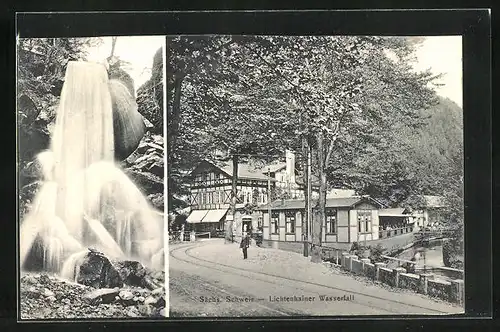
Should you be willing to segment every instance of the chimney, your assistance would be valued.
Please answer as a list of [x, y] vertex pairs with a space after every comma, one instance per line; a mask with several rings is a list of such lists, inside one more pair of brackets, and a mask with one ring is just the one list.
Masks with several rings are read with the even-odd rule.
[[292, 151], [288, 150], [287, 149], [285, 153], [286, 155], [286, 174], [287, 182], [290, 183], [295, 183], [295, 155]]

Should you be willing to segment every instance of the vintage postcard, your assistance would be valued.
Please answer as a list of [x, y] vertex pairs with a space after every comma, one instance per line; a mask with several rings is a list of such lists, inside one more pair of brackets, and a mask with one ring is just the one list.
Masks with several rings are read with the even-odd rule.
[[462, 36], [383, 37], [379, 36], [172, 35], [167, 37], [167, 150], [170, 317], [257, 317], [378, 315], [440, 315], [464, 313], [462, 46]]
[[20, 320], [64, 320], [110, 318], [140, 318], [165, 317], [169, 306], [165, 288], [164, 223], [164, 183], [163, 70], [165, 37], [160, 37], [28, 38], [17, 38], [17, 106], [19, 211], [18, 248]]

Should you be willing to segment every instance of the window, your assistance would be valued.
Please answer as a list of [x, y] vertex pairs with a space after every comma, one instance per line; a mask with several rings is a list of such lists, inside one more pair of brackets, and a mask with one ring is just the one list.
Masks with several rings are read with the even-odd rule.
[[371, 232], [371, 222], [372, 214], [370, 210], [360, 210], [357, 212], [358, 226], [358, 232], [361, 233], [367, 233]]
[[286, 233], [290, 234], [294, 234], [295, 232], [295, 211], [286, 211], [285, 214], [285, 229]]
[[263, 217], [261, 216], [259, 216], [257, 222], [257, 228], [261, 230], [263, 226]]
[[326, 212], [326, 233], [329, 234], [336, 234], [337, 226], [337, 210], [329, 209], [327, 209]]
[[271, 215], [271, 223], [270, 221], [271, 234], [278, 234], [279, 232], [279, 213], [277, 212], [272, 212]]

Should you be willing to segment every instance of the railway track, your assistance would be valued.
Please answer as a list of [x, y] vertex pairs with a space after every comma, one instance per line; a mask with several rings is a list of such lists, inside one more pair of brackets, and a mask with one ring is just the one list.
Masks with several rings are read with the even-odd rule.
[[[258, 272], [253, 270], [241, 268], [236, 268], [232, 266], [215, 262], [194, 256], [189, 252], [199, 245], [189, 245], [178, 248], [170, 249], [170, 255], [174, 258], [183, 262], [200, 266], [219, 272], [228, 273], [253, 280], [256, 280], [274, 285], [281, 285], [285, 282], [295, 284], [297, 289], [302, 289], [303, 291], [312, 292], [319, 294], [323, 294], [329, 290], [347, 292], [355, 295], [356, 300], [351, 301], [355, 304], [380, 311], [387, 314], [401, 314], [401, 308], [405, 307], [409, 309], [405, 311], [411, 314], [415, 312], [433, 314], [449, 314], [449, 312], [403, 302], [397, 300], [393, 300], [348, 289], [341, 288], [279, 275], [263, 272]], [[175, 254], [180, 251], [190, 259], [186, 259]], [[359, 300], [361, 297], [364, 301]], [[392, 308], [398, 308], [397, 310]]]

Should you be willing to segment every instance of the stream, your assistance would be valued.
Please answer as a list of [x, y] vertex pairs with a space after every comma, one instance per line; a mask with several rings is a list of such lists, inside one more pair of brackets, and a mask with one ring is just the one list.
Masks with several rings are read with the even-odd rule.
[[[440, 279], [445, 279], [445, 280], [461, 278], [461, 274], [454, 271], [443, 270], [434, 268], [432, 267], [444, 267], [442, 240], [434, 240], [427, 244], [418, 244], [410, 248], [395, 256], [395, 258], [410, 260], [417, 254], [416, 274], [420, 274], [424, 272], [424, 265], [426, 265], [425, 272], [434, 274]], [[394, 261], [389, 261], [388, 266], [393, 268], [398, 266], [398, 262]]]

